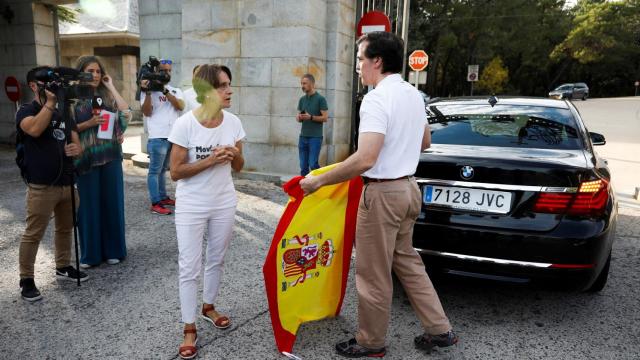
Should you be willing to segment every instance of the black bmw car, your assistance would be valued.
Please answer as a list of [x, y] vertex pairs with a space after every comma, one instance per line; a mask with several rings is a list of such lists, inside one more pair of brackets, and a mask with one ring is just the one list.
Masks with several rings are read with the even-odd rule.
[[443, 270], [450, 274], [518, 282], [551, 281], [581, 290], [598, 291], [606, 285], [617, 218], [617, 202], [611, 184], [611, 175], [606, 163], [594, 150], [594, 146], [606, 144], [601, 134], [588, 132], [576, 108], [568, 101], [534, 98], [491, 98], [432, 99], [426, 108], [432, 135], [432, 145], [421, 156], [416, 175], [422, 190], [423, 200], [422, 212], [414, 228], [414, 247], [424, 256], [427, 268]]

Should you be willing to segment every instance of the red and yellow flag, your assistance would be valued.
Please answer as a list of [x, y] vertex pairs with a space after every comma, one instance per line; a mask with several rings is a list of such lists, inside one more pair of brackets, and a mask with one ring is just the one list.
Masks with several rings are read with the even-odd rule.
[[[284, 184], [283, 188], [290, 198], [273, 236], [272, 242], [263, 267], [263, 271], [273, 329], [277, 347], [280, 352], [291, 352], [298, 329], [301, 323], [339, 315], [345, 291], [355, 231], [358, 204], [362, 188], [362, 179], [358, 177], [342, 183], [323, 187], [305, 198], [299, 183], [303, 177], [299, 176]], [[329, 171], [335, 164], [312, 171], [313, 176]]]

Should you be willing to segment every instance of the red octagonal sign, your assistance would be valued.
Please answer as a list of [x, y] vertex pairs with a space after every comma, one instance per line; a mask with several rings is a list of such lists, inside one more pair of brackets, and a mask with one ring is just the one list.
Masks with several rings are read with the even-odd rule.
[[427, 67], [428, 63], [428, 56], [425, 51], [421, 50], [414, 50], [409, 57], [409, 65], [412, 70], [417, 71], [422, 71]]
[[20, 86], [16, 78], [12, 76], [10, 76], [6, 78], [5, 83], [5, 91], [8, 98], [13, 102], [17, 102], [20, 98]]

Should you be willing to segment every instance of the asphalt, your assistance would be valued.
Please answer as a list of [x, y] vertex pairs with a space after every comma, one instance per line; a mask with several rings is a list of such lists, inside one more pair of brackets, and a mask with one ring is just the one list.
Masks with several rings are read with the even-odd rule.
[[[24, 209], [25, 189], [13, 161], [13, 148], [0, 146], [0, 318], [0, 359], [176, 359], [181, 333], [177, 280], [177, 247], [172, 216], [153, 215], [149, 212], [146, 185], [146, 169], [135, 166], [131, 160], [124, 161], [128, 257], [119, 265], [103, 265], [87, 270], [91, 278], [80, 286], [55, 279], [51, 227], [45, 232], [36, 263], [36, 282], [44, 298], [32, 304], [19, 297], [17, 264], [19, 240], [24, 229]], [[601, 293], [591, 294], [490, 282], [447, 279], [436, 282], [443, 305], [461, 339], [460, 344], [450, 349], [440, 349], [429, 355], [413, 349], [412, 340], [421, 330], [406, 296], [398, 285], [394, 291], [392, 318], [387, 338], [389, 359], [637, 359], [640, 352], [640, 313], [639, 309], [640, 287], [640, 208], [621, 207], [609, 283]], [[230, 316], [234, 325], [226, 331], [216, 330], [203, 321], [199, 322], [199, 359], [282, 359], [275, 349], [262, 276], [262, 265], [274, 230], [287, 198], [275, 183], [259, 180], [235, 179], [239, 202], [233, 239], [226, 258], [226, 267], [217, 307]], [[335, 359], [333, 344], [349, 337], [356, 330], [357, 310], [352, 268], [341, 316], [306, 324], [299, 331], [293, 353], [304, 359]], [[131, 129], [126, 145], [132, 144], [138, 130]], [[281, 179], [287, 175], [267, 174]], [[170, 193], [174, 185], [169, 181]]]

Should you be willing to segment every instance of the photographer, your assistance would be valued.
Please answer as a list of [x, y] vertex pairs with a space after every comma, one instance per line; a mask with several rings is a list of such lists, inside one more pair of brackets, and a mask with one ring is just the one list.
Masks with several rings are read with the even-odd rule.
[[[20, 285], [22, 298], [30, 302], [43, 298], [34, 283], [34, 266], [39, 245], [53, 212], [55, 220], [55, 231], [54, 236], [56, 271], [57, 278], [71, 280], [87, 280], [87, 275], [70, 266], [72, 231], [73, 227], [71, 193], [73, 186], [73, 168], [72, 157], [78, 157], [82, 152], [76, 126], [73, 122], [65, 123], [56, 107], [57, 99], [55, 94], [45, 88], [46, 83], [36, 80], [36, 74], [53, 69], [46, 67], [37, 67], [27, 72], [27, 82], [36, 97], [32, 103], [22, 105], [16, 114], [17, 131], [22, 138], [24, 153], [23, 172], [27, 183], [26, 212], [26, 229], [21, 239], [19, 251]], [[72, 142], [66, 143], [70, 135]]]
[[[165, 174], [168, 167], [169, 155], [172, 144], [167, 140], [173, 124], [184, 108], [183, 93], [179, 88], [175, 88], [169, 85], [173, 61], [164, 59], [159, 61], [158, 74], [145, 75], [140, 82], [141, 88], [140, 100], [142, 104], [142, 111], [146, 120], [149, 138], [147, 145], [147, 150], [150, 160], [147, 180], [152, 212], [163, 215], [169, 215], [173, 212], [164, 206], [175, 206], [175, 201], [167, 195]], [[152, 78], [145, 80], [145, 76]]]

